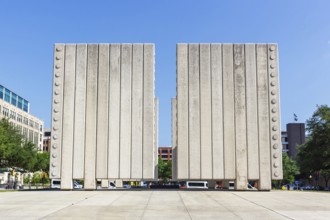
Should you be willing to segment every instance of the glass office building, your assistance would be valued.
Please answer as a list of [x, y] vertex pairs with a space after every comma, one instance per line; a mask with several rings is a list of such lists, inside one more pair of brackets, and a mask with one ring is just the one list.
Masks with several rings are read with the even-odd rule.
[[28, 113], [29, 113], [29, 102], [16, 94], [10, 90], [1, 85], [0, 86], [0, 99], [2, 99], [7, 102], [24, 111]]

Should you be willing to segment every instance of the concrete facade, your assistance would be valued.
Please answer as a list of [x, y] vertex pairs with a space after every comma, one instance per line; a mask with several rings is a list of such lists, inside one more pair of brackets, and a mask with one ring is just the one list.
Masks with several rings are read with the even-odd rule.
[[72, 189], [72, 179], [84, 179], [84, 189], [96, 189], [96, 180], [124, 180], [155, 179], [155, 169], [157, 162], [155, 155], [157, 139], [157, 101], [154, 94], [154, 44], [56, 44], [54, 54], [53, 102], [52, 111], [52, 139], [50, 173], [50, 178], [61, 178], [61, 189]]
[[282, 159], [280, 123], [278, 64], [278, 52], [276, 44], [177, 44], [177, 96], [172, 101], [172, 121], [172, 136], [174, 157], [173, 176], [180, 180], [235, 180], [235, 189], [240, 190], [246, 189], [248, 180], [257, 180], [259, 190], [271, 190], [271, 179], [282, 179]]

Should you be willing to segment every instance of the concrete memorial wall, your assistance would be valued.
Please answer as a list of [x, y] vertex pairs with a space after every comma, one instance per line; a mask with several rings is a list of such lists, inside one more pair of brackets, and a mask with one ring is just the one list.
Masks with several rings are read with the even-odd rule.
[[52, 141], [50, 171], [50, 179], [61, 178], [61, 189], [73, 189], [73, 179], [84, 179], [84, 189], [96, 189], [96, 179], [106, 180], [112, 179], [129, 180], [154, 180], [157, 166], [157, 115], [158, 107], [154, 92], [154, 44], [56, 44], [54, 54], [53, 100], [52, 107]]
[[276, 44], [177, 44], [177, 96], [172, 101], [172, 140], [174, 149], [173, 174], [179, 180], [235, 180], [235, 189], [240, 190], [246, 189], [248, 180], [257, 180], [259, 190], [271, 190], [271, 180], [282, 179], [282, 152], [280, 128], [278, 62], [278, 52]]

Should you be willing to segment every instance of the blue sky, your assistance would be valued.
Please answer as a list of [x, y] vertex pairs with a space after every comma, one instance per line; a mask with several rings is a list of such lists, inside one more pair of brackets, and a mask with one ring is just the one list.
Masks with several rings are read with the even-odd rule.
[[0, 1], [0, 83], [30, 101], [31, 113], [44, 120], [46, 127], [50, 127], [53, 53], [53, 43], [156, 43], [156, 94], [159, 98], [159, 144], [163, 146], [171, 144], [171, 99], [176, 93], [176, 43], [184, 42], [245, 43], [278, 43], [280, 70], [282, 129], [285, 129], [285, 124], [293, 121], [293, 113], [297, 114], [300, 122], [304, 122], [311, 116], [317, 105], [330, 104], [330, 1], [326, 0], [301, 0], [253, 1], [213, 0], [191, 1], [175, 0], [157, 1], [153, 0], [125, 1], [102, 1], [98, 0], [88, 1], [77, 0], [37, 1]]

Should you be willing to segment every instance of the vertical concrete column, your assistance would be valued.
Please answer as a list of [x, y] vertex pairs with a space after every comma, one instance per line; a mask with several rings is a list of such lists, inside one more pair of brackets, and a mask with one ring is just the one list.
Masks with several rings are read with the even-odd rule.
[[[154, 154], [153, 160], [154, 166], [154, 179], [157, 180], [158, 180], [158, 144], [158, 114], [159, 104], [158, 99], [156, 96], [154, 99], [154, 152], [153, 150]], [[172, 152], [173, 154], [173, 151]]]
[[257, 85], [258, 91], [258, 116], [259, 138], [259, 164], [260, 170], [259, 185], [258, 183], [259, 190], [271, 190], [270, 155], [270, 137], [269, 130], [269, 111], [268, 88], [268, 82], [267, 49], [267, 45], [263, 44], [258, 44], [256, 48], [257, 58]]
[[144, 85], [143, 110], [143, 179], [153, 179], [154, 177], [154, 117], [154, 59], [154, 44], [144, 44], [144, 77], [143, 81]]
[[142, 136], [143, 138], [142, 132], [143, 126], [142, 128], [143, 104], [143, 44], [133, 44], [132, 77], [132, 137], [132, 155], [131, 174], [131, 178], [142, 178]]
[[53, 73], [54, 71], [53, 82], [53, 90], [52, 113], [52, 138], [51, 142], [52, 144], [50, 152], [51, 153], [50, 160], [50, 178], [61, 178], [61, 168], [62, 138], [62, 125], [63, 91], [64, 73], [65, 59], [65, 44], [56, 44], [54, 50], [54, 68]]
[[[65, 61], [66, 59], [64, 78], [65, 81], [64, 86], [63, 111], [63, 120], [62, 147], [62, 154], [61, 189], [72, 189], [73, 182], [72, 180], [73, 160], [72, 162], [73, 154], [73, 144], [74, 122], [74, 114], [75, 92], [75, 69], [76, 65], [75, 61], [76, 53], [76, 45], [69, 45], [71, 44], [65, 46]], [[55, 108], [54, 111], [58, 111]]]
[[108, 188], [109, 186], [109, 180], [107, 179], [102, 179], [101, 182], [101, 187], [104, 188]]
[[255, 180], [259, 179], [259, 162], [258, 127], [258, 113], [257, 86], [256, 59], [256, 55], [255, 44], [246, 44], [245, 49], [246, 79], [245, 77], [246, 83], [246, 110], [247, 128], [246, 126], [247, 132], [247, 142], [248, 164], [248, 179]]
[[121, 78], [120, 73], [121, 67], [120, 69], [121, 63], [121, 44], [110, 44], [110, 73], [109, 104], [109, 125], [108, 142], [109, 146], [108, 151], [108, 178], [119, 178], [119, 165], [120, 145], [119, 141], [120, 133], [119, 134], [120, 128], [120, 96], [121, 98], [120, 89], [120, 84]]
[[283, 179], [282, 162], [282, 151], [280, 121], [279, 113], [280, 109], [279, 101], [279, 91], [278, 68], [278, 59], [277, 44], [269, 44], [268, 47], [268, 62], [269, 84], [270, 116], [271, 120], [270, 124], [271, 138], [271, 173], [272, 179], [277, 180]]
[[108, 151], [107, 153], [108, 145], [108, 108], [109, 102], [108, 104], [109, 97], [108, 99], [109, 90], [108, 92], [109, 84], [109, 44], [99, 44], [98, 69], [98, 75], [97, 108], [97, 142], [96, 165], [96, 178], [100, 179], [104, 178], [106, 179], [108, 175], [107, 167], [108, 163], [107, 158], [108, 160]]
[[212, 141], [212, 98], [211, 93], [212, 89], [211, 84], [211, 57], [210, 44], [200, 44], [200, 58], [199, 56], [200, 62], [200, 124], [201, 128], [200, 132], [201, 138], [201, 179], [213, 179], [213, 172], [212, 167], [213, 162]]
[[177, 175], [178, 179], [189, 179], [189, 135], [188, 128], [189, 124], [188, 115], [188, 90], [189, 86], [188, 81], [188, 44], [178, 44], [177, 47], [177, 135], [178, 133], [177, 140]]
[[200, 128], [200, 69], [199, 56], [200, 52], [199, 48], [199, 44], [188, 44], [188, 55], [189, 69], [188, 73], [189, 79], [188, 77], [189, 87], [188, 86], [189, 94], [188, 98], [189, 108], [189, 127], [188, 125], [189, 133], [189, 158], [191, 162], [189, 163], [190, 179], [201, 179], [201, 140], [200, 135], [201, 137]]
[[97, 132], [96, 134], [97, 128], [97, 95], [98, 65], [98, 44], [88, 44], [88, 59], [87, 70], [87, 85], [86, 108], [86, 130], [85, 135], [86, 133], [85, 148], [85, 170], [84, 189], [96, 189], [96, 175], [95, 171], [96, 161], [96, 144]]
[[77, 44], [76, 59], [76, 77], [75, 96], [74, 131], [74, 135], [73, 158], [73, 179], [84, 179], [84, 170], [85, 136], [85, 120], [86, 114], [85, 116], [86, 102], [86, 81], [87, 59], [87, 44]]
[[235, 152], [235, 114], [234, 116], [235, 111], [234, 100], [235, 102], [234, 95], [234, 85], [233, 62], [233, 44], [223, 44], [223, 105], [223, 129], [224, 135], [223, 139], [224, 143], [224, 179], [236, 179], [236, 168], [235, 163], [236, 159]]
[[131, 108], [131, 93], [132, 61], [132, 44], [122, 44], [121, 57], [121, 81], [120, 85], [121, 89], [120, 90], [121, 97], [120, 102], [120, 179], [129, 179], [131, 175], [130, 171], [131, 163], [131, 113], [132, 115]]
[[172, 178], [174, 181], [177, 180], [177, 168], [178, 170], [177, 161], [177, 102], [176, 98], [172, 98], [172, 136]]
[[222, 183], [222, 188], [225, 189], [229, 189], [229, 180], [223, 180]]
[[247, 178], [247, 156], [246, 133], [246, 105], [245, 101], [246, 97], [245, 92], [245, 53], [243, 44], [234, 44], [234, 77], [235, 109], [235, 134], [236, 156], [236, 173], [235, 190], [246, 190], [248, 181]]
[[213, 168], [213, 179], [224, 179], [224, 162], [223, 129], [223, 95], [222, 86], [223, 88], [222, 79], [222, 44], [211, 44], [211, 89], [212, 101], [211, 99], [212, 107], [212, 139], [212, 146]]

